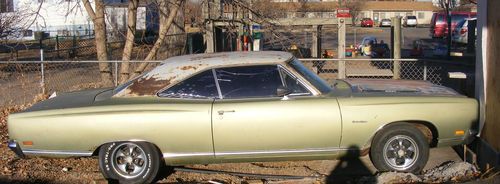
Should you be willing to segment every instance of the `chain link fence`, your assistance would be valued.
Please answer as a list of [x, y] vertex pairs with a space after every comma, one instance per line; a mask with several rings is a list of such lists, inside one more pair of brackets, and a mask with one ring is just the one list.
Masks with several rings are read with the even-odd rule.
[[[36, 40], [9, 42], [0, 44], [0, 61], [65, 61], [72, 60], [76, 61], [83, 60], [96, 60], [96, 52], [95, 39], [93, 35], [79, 36], [62, 36], [50, 37], [40, 40]], [[150, 50], [156, 38], [155, 36], [150, 36], [148, 37], [136, 37], [134, 44], [134, 48], [132, 52], [132, 58], [139, 59], [144, 59]], [[186, 47], [186, 39], [192, 35], [181, 33], [177, 34], [166, 35], [165, 40], [169, 40], [171, 43], [161, 49], [168, 50], [174, 53], [185, 53]], [[107, 42], [106, 45], [109, 60], [120, 60], [122, 56], [125, 41], [116, 41], [112, 42]], [[160, 52], [157, 56], [158, 58], [162, 58], [161, 54], [166, 52]]]
[[[103, 82], [99, 68], [100, 61], [48, 61], [44, 62], [32, 61], [0, 61], [0, 93], [3, 95], [0, 99], [0, 107], [4, 107], [28, 104], [32, 103], [45, 95], [49, 95], [55, 92], [57, 93], [74, 91], [91, 88], [95, 88], [112, 87], [117, 85], [118, 77], [117, 73], [119, 73], [121, 61], [109, 61], [113, 78], [111, 83]], [[130, 61], [130, 73], [132, 73], [137, 66], [146, 61]], [[161, 61], [150, 61], [148, 65], [148, 70], [156, 66]]]
[[[90, 88], [112, 87], [118, 84], [118, 74], [120, 70], [121, 61], [107, 61], [110, 65], [113, 78], [111, 83], [104, 83], [101, 78], [98, 61], [47, 61], [43, 62], [35, 61], [0, 61], [0, 92], [3, 96], [0, 100], [0, 107], [28, 104], [44, 95], [49, 95], [55, 92], [59, 93], [80, 90]], [[345, 59], [343, 62], [338, 59], [300, 59], [304, 64], [328, 82], [331, 82], [339, 77], [340, 65], [345, 61], [345, 78], [354, 78], [387, 79], [395, 78], [395, 74], [400, 76], [399, 79], [418, 80], [426, 80], [436, 84], [442, 84], [447, 74], [446, 67], [441, 64], [425, 61], [413, 59], [403, 59], [399, 60], [399, 72], [394, 72], [394, 61], [390, 59]], [[137, 66], [146, 61], [131, 61], [130, 66], [130, 73]], [[160, 61], [149, 61], [148, 70], [158, 65]]]
[[442, 85], [443, 81], [447, 74], [442, 68], [442, 64], [426, 61], [414, 59], [377, 59], [368, 58], [364, 59], [301, 59], [304, 65], [308, 66], [312, 70], [316, 72], [322, 78], [329, 82], [338, 78], [357, 78], [380, 79], [395, 79], [418, 80], [423, 80], [433, 82], [431, 83]]

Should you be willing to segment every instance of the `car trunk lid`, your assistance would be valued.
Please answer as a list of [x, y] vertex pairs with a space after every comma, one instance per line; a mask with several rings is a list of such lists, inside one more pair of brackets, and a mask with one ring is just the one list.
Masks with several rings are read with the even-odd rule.
[[398, 80], [376, 79], [346, 79], [345, 81], [350, 84], [351, 88], [353, 94], [367, 94], [387, 96], [448, 96], [462, 96], [450, 88], [434, 84], [427, 81], [405, 80]]
[[57, 96], [40, 102], [25, 110], [25, 112], [38, 111], [43, 110], [62, 109], [66, 108], [79, 107], [91, 106], [95, 100], [102, 100], [106, 99], [106, 96], [111, 96], [106, 94], [112, 92], [112, 88], [102, 88], [98, 89], [93, 89], [64, 93], [57, 94]]

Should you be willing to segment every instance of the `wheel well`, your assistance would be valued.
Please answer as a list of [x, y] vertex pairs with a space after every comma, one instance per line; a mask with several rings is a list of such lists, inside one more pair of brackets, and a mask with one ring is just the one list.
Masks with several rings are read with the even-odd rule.
[[381, 130], [388, 126], [388, 125], [392, 125], [400, 123], [406, 123], [416, 127], [418, 129], [426, 136], [428, 142], [430, 147], [436, 147], [437, 145], [439, 135], [437, 129], [432, 123], [425, 121], [412, 120], [410, 121], [406, 121], [394, 122], [384, 125], [377, 133]]
[[432, 147], [436, 147], [437, 145], [439, 135], [437, 129], [432, 123], [424, 121], [408, 121], [408, 123], [409, 123], [417, 128], [426, 136], [429, 143], [429, 145], [432, 149]]
[[367, 150], [370, 150], [371, 144], [375, 135], [385, 128], [400, 123], [406, 123], [414, 126], [420, 130], [426, 137], [428, 142], [429, 142], [429, 147], [432, 148], [437, 146], [438, 139], [439, 135], [437, 129], [432, 123], [425, 121], [412, 120], [410, 121], [401, 121], [389, 123], [384, 125], [378, 129], [375, 133], [370, 139], [367, 145], [363, 146], [363, 150], [365, 150], [363, 153], [367, 154], [369, 152]]
[[[109, 142], [103, 143], [95, 148], [94, 151], [93, 151], [91, 156], [97, 156], [99, 155], [99, 151], [103, 145], [110, 143], [117, 142], [127, 142], [125, 141], [111, 141], [113, 142]], [[157, 145], [153, 143], [146, 141], [142, 141], [142, 140], [140, 141], [130, 141], [133, 142], [143, 142], [148, 143], [155, 147], [160, 154], [163, 159], [162, 151], [161, 153], [161, 151]]]

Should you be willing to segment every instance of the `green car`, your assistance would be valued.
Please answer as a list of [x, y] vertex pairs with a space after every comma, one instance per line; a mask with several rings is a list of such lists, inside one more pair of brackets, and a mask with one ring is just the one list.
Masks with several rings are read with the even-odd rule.
[[211, 163], [333, 159], [355, 152], [365, 155], [369, 154], [376, 168], [381, 171], [421, 172], [429, 158], [429, 148], [465, 144], [475, 137], [475, 124], [478, 114], [478, 104], [476, 100], [460, 95], [448, 88], [423, 81], [354, 79], [336, 80], [333, 85], [328, 84], [289, 53], [268, 51], [262, 52], [241, 52], [189, 55], [169, 58], [152, 70], [115, 88], [99, 89], [65, 93], [36, 104], [23, 112], [12, 114], [8, 118], [9, 146], [19, 157], [34, 156], [61, 157], [98, 156], [100, 169], [106, 179], [129, 183], [150, 183], [155, 181], [162, 167], [192, 164], [207, 164]]

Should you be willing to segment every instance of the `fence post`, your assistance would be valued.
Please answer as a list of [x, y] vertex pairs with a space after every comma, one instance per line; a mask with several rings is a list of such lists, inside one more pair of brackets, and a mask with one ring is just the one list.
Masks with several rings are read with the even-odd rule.
[[422, 72], [424, 72], [423, 76], [424, 74], [423, 79], [425, 82], [427, 79], [427, 61], [424, 61], [424, 71]]
[[116, 87], [118, 84], [118, 63], [116, 60], [114, 63], [114, 83]]
[[56, 35], [56, 43], [55, 48], [57, 52], [57, 58], [61, 58], [60, 57], [59, 48], [60, 50], [59, 45], [59, 37], [60, 36]]
[[77, 57], [77, 53], [76, 49], [77, 45], [76, 37], [77, 36], [73, 35], [72, 45], [72, 49], [73, 57]]
[[394, 40], [393, 43], [393, 59], [394, 57], [393, 66], [393, 70], [394, 76], [393, 74], [393, 79], [400, 79], [400, 61], [397, 59], [401, 59], [401, 17], [397, 16], [392, 18], [392, 23], [391, 31], [394, 33], [392, 34], [394, 38], [390, 40]]
[[[339, 22], [338, 23], [338, 56], [336, 56], [340, 59], [344, 59], [345, 57], [345, 52], [346, 26], [345, 19], [343, 18], [338, 18]], [[338, 61], [338, 77], [336, 78], [342, 79], [346, 78], [346, 67], [345, 60], [342, 60]]]
[[43, 41], [43, 40], [42, 36], [39, 41], [40, 47], [40, 56], [41, 78], [40, 85], [42, 89], [42, 94], [45, 94], [45, 82], [44, 59]]

